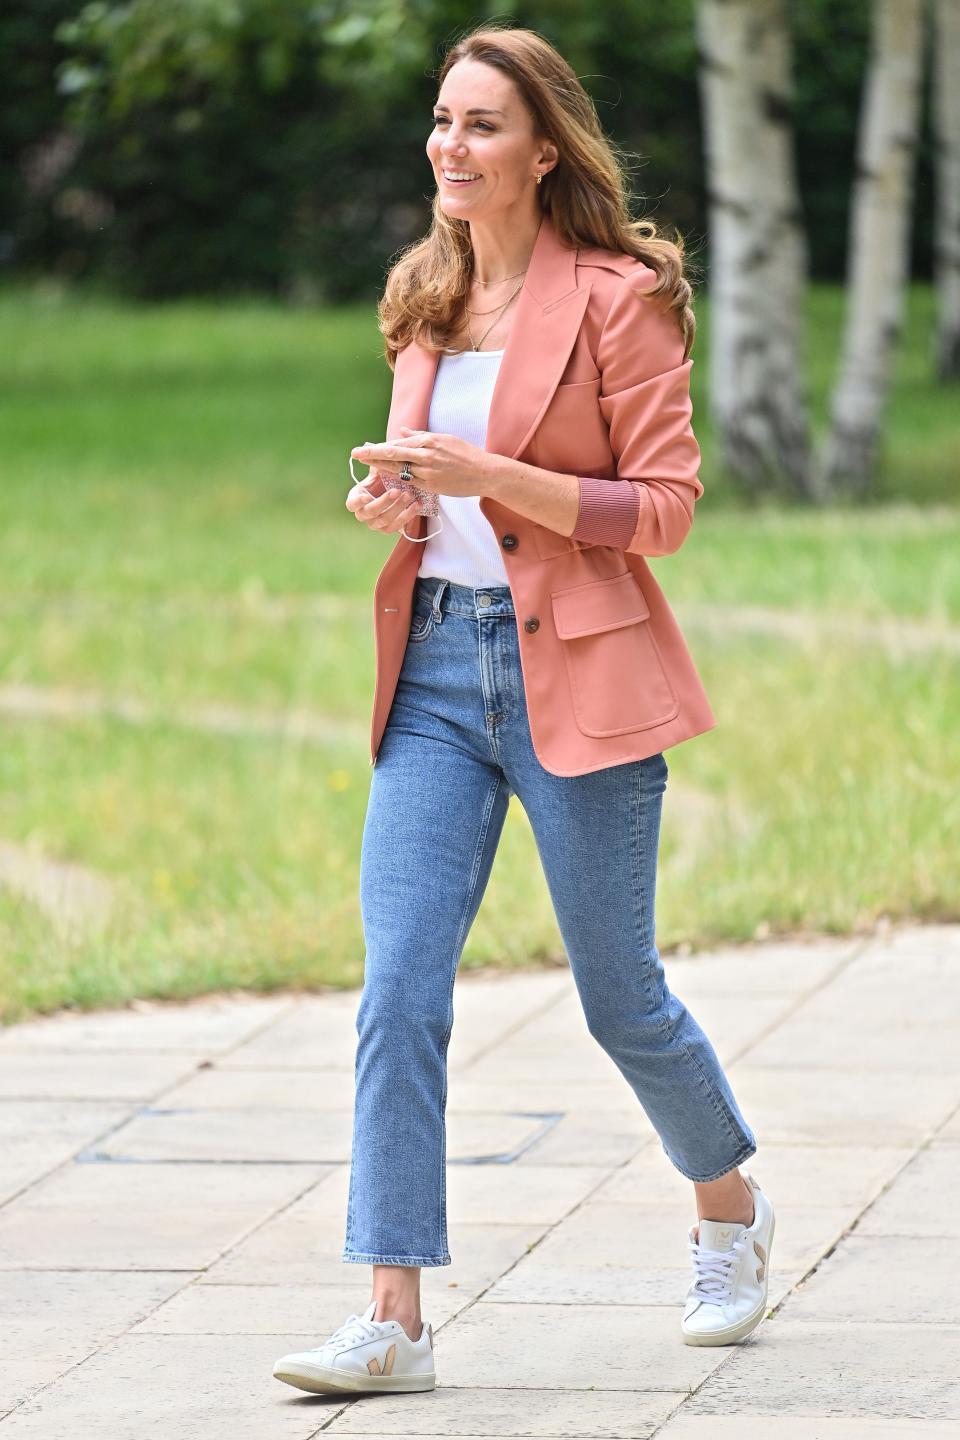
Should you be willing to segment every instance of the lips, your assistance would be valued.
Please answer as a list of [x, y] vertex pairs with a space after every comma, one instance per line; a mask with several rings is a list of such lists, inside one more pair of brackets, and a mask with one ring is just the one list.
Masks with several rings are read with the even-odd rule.
[[441, 177], [445, 183], [452, 186], [467, 185], [475, 183], [478, 179], [483, 177], [476, 176], [468, 180], [449, 179], [441, 171]]

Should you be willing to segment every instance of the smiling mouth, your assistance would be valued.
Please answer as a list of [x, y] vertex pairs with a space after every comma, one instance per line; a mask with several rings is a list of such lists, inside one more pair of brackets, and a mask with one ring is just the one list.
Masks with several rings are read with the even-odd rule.
[[441, 171], [441, 177], [444, 183], [450, 186], [467, 186], [474, 183], [482, 177], [478, 175], [473, 176], [468, 179], [456, 179], [450, 178]]

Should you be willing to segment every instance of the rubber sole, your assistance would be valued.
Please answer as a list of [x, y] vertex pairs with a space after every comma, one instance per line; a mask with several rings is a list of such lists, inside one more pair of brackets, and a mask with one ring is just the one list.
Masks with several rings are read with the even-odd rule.
[[436, 1374], [390, 1375], [385, 1376], [353, 1374], [340, 1370], [318, 1365], [286, 1366], [274, 1367], [273, 1374], [278, 1380], [311, 1393], [326, 1394], [388, 1393], [395, 1392], [403, 1393], [433, 1390], [436, 1385]]
[[715, 1346], [733, 1344], [744, 1338], [755, 1329], [763, 1318], [766, 1308], [766, 1294], [762, 1305], [736, 1325], [715, 1332], [691, 1332], [682, 1328], [682, 1337], [685, 1344], [700, 1346]]

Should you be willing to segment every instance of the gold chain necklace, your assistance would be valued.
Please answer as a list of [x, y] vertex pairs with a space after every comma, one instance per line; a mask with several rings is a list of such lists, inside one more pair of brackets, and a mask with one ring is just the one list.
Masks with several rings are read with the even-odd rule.
[[[472, 347], [474, 351], [479, 351], [481, 345], [486, 337], [494, 327], [497, 322], [495, 319], [481, 337], [479, 341], [474, 341], [468, 319], [467, 324], [467, 332], [471, 342]], [[501, 307], [497, 307], [500, 312], [504, 311], [524, 286], [521, 279], [521, 284]], [[482, 313], [495, 313], [491, 311]]]
[[522, 272], [518, 272], [514, 275], [500, 278], [499, 280], [481, 280], [477, 277], [473, 277], [474, 283], [483, 286], [487, 286], [496, 283], [501, 283], [512, 278], [518, 278], [518, 276], [525, 274], [526, 270]]
[[[464, 307], [468, 314], [481, 315], [494, 313], [494, 310], [486, 311], [471, 310], [465, 303]], [[518, 276], [526, 275], [527, 271], [526, 269], [522, 272], [518, 272]], [[516, 275], [509, 277], [504, 277], [504, 279], [517, 278], [519, 277]], [[501, 283], [499, 282], [476, 282], [479, 283]], [[503, 307], [494, 307], [498, 309]]]

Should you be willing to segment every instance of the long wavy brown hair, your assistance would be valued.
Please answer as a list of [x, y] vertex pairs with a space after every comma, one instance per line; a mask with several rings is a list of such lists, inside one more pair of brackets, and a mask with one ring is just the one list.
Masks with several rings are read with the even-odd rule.
[[[452, 65], [467, 58], [494, 66], [511, 78], [532, 116], [534, 133], [553, 140], [560, 159], [536, 188], [539, 202], [551, 221], [562, 244], [572, 247], [593, 246], [635, 256], [658, 273], [658, 282], [643, 294], [664, 296], [667, 308], [675, 311], [685, 341], [684, 359], [692, 349], [696, 324], [691, 304], [692, 286], [684, 271], [684, 241], [678, 231], [668, 240], [650, 218], [630, 219], [625, 153], [603, 133], [595, 106], [570, 65], [546, 39], [531, 29], [485, 24], [460, 38], [447, 52], [437, 76], [438, 91]], [[449, 351], [456, 333], [474, 266], [469, 223], [444, 214], [438, 192], [432, 203], [433, 219], [429, 234], [407, 247], [390, 269], [377, 311], [388, 365], [393, 370], [398, 352], [414, 340], [427, 349]]]

